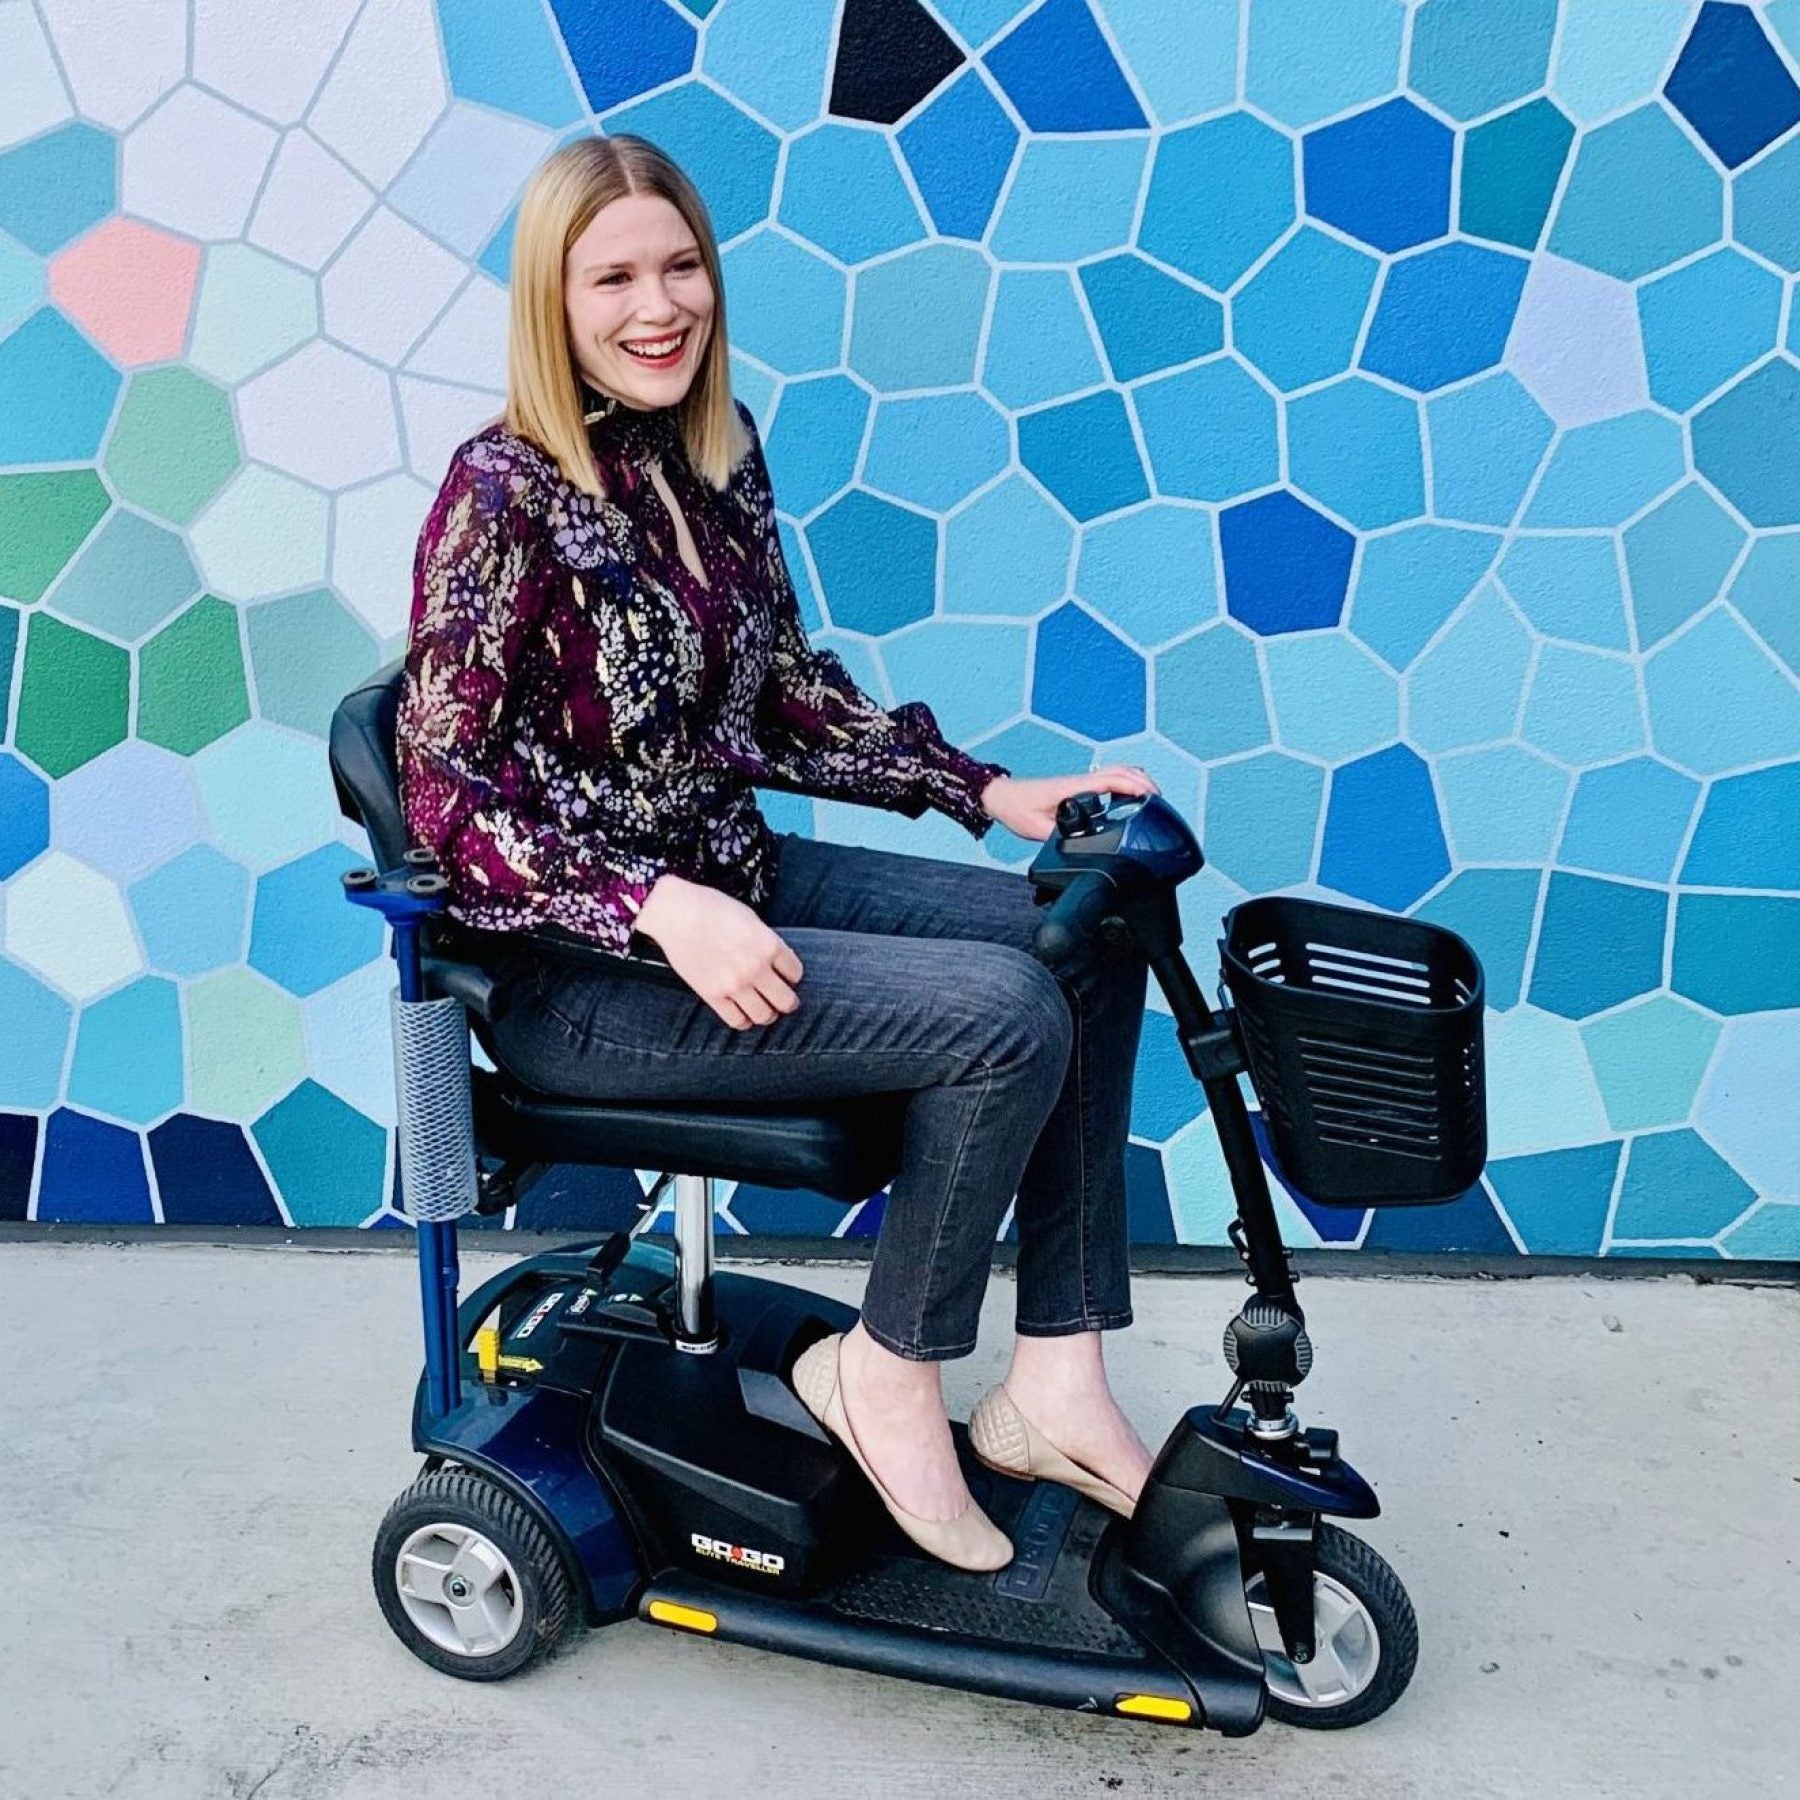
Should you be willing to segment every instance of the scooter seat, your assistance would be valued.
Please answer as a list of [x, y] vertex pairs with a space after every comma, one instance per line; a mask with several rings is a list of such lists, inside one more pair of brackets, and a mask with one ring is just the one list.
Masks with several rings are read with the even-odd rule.
[[897, 1171], [907, 1095], [895, 1094], [813, 1103], [805, 1108], [714, 1104], [681, 1105], [573, 1100], [535, 1093], [500, 1075], [473, 1070], [476, 1133], [487, 1152], [530, 1163], [582, 1163], [724, 1178], [778, 1188], [805, 1188], [846, 1203], [861, 1201], [885, 1186]]

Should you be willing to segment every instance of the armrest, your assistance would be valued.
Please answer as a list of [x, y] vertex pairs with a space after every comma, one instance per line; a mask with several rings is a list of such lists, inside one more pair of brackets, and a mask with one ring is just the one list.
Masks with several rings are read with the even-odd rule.
[[508, 977], [521, 956], [551, 958], [612, 976], [686, 989], [652, 940], [633, 933], [626, 956], [619, 956], [559, 926], [548, 925], [517, 932], [480, 931], [449, 920], [436, 921], [431, 947], [422, 960], [422, 972], [431, 991], [459, 998], [476, 1016], [491, 1022], [505, 1013], [510, 992]]

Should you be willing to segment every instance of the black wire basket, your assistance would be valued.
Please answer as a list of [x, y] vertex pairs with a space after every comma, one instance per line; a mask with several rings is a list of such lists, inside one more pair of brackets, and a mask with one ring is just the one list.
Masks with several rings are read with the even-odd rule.
[[1483, 974], [1475, 954], [1458, 935], [1420, 921], [1294, 898], [1270, 897], [1243, 902], [1227, 916], [1220, 950], [1248, 1068], [1259, 1099], [1276, 1165], [1294, 1189], [1318, 1205], [1363, 1207], [1432, 1204], [1457, 1198], [1477, 1181], [1486, 1160], [1486, 1108], [1482, 1034]]

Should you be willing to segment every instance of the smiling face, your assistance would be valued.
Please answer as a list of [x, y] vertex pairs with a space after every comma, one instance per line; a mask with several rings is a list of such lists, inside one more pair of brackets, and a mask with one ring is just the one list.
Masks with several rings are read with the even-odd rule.
[[564, 302], [570, 345], [578, 366], [595, 387], [634, 408], [651, 409], [676, 405], [686, 396], [704, 357], [715, 310], [714, 290], [696, 237], [679, 210], [661, 195], [629, 194], [602, 207], [567, 251], [564, 270]]

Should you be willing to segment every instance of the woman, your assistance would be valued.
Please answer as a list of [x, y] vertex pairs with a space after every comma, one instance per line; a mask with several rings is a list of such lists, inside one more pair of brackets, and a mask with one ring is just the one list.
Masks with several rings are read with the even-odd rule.
[[980, 837], [992, 822], [1043, 840], [1061, 797], [1084, 788], [1153, 792], [1143, 772], [1119, 767], [1026, 781], [946, 744], [925, 705], [883, 710], [805, 636], [780, 545], [767, 471], [751, 417], [731, 402], [720, 263], [703, 204], [685, 175], [648, 142], [626, 136], [570, 143], [536, 171], [520, 207], [513, 254], [507, 413], [458, 449], [421, 537], [399, 736], [407, 827], [448, 873], [456, 917], [501, 931], [550, 921], [621, 954], [635, 933], [657, 945], [688, 991], [521, 956], [518, 998], [496, 1029], [496, 1053], [519, 1078], [547, 1091], [619, 1099], [807, 1100], [886, 1090], [910, 1093], [902, 1150], [857, 1327], [806, 1352], [793, 1373], [803, 1400], [849, 1448], [898, 1522], [924, 1549], [967, 1568], [1003, 1567], [1012, 1547], [973, 1502], [952, 1447], [937, 1363], [971, 1350], [995, 1236], [1017, 1190], [1017, 1340], [1008, 1374], [971, 1421], [977, 1452], [1009, 1473], [1064, 1479], [1129, 1513], [1151, 1460], [1107, 1388], [1099, 1333], [1129, 1323], [1123, 1157], [1146, 974], [1140, 957], [1099, 949], [1060, 982], [1028, 953], [1037, 917], [1019, 875], [774, 835], [758, 813], [753, 784], [919, 813], [934, 806]]

